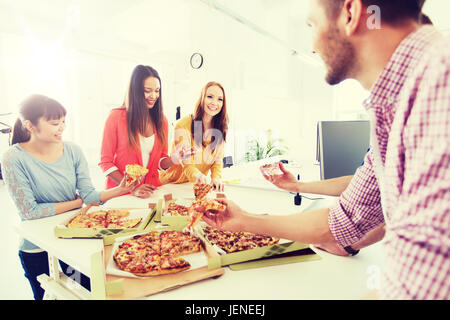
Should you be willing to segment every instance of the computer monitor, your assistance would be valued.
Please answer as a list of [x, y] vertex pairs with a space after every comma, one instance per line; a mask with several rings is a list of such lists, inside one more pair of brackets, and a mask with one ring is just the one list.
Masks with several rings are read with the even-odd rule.
[[320, 175], [322, 180], [327, 179], [354, 174], [356, 170], [362, 163], [370, 145], [370, 122], [363, 120], [356, 120], [354, 121], [319, 121], [317, 127], [317, 148], [316, 157], [320, 164]]

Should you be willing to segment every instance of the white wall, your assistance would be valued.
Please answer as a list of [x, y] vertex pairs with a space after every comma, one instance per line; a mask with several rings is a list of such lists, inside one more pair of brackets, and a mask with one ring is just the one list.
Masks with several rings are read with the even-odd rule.
[[[291, 55], [293, 47], [304, 53], [310, 50], [309, 33], [304, 21], [306, 1], [233, 0], [218, 2], [270, 33], [263, 35], [222, 13], [200, 0], [136, 0], [110, 3], [106, 0], [87, 1], [83, 0], [40, 1], [18, 0], [19, 9], [11, 7], [9, 1], [0, 0], [0, 94], [2, 98], [0, 112], [15, 111], [18, 103], [29, 93], [36, 92], [49, 95], [63, 103], [68, 110], [68, 126], [64, 138], [80, 143], [90, 163], [94, 165], [98, 162], [101, 136], [105, 119], [110, 109], [121, 105], [132, 70], [138, 63], [154, 66], [162, 76], [165, 112], [170, 123], [174, 124], [176, 106], [182, 106], [182, 116], [191, 113], [203, 85], [210, 80], [221, 82], [226, 90], [230, 116], [230, 132], [226, 153], [235, 156], [235, 162], [243, 158], [246, 137], [252, 134], [257, 136], [269, 129], [285, 141], [294, 157], [312, 161], [315, 155], [316, 125], [317, 120], [350, 119], [365, 117], [360, 103], [369, 94], [356, 83], [349, 80], [336, 87], [329, 87], [324, 80], [323, 69], [304, 63], [300, 56]], [[441, 30], [446, 30], [448, 23], [443, 8], [448, 8], [448, 0], [429, 0], [425, 10]], [[31, 44], [33, 39], [43, 48], [47, 48], [63, 35], [61, 48], [43, 56]], [[194, 52], [202, 52], [205, 64], [198, 71], [189, 67], [189, 57]], [[75, 3], [79, 13], [74, 16], [68, 13]]]

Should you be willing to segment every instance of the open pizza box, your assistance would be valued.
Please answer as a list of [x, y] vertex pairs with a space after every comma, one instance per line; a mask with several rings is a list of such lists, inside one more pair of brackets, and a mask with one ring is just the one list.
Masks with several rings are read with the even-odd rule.
[[133, 233], [142, 232], [156, 213], [156, 209], [132, 209], [124, 208], [120, 210], [127, 210], [130, 214], [123, 220], [140, 218], [141, 220], [137, 225], [131, 228], [69, 228], [68, 225], [73, 219], [79, 215], [99, 211], [107, 211], [113, 208], [108, 208], [108, 207], [95, 205], [89, 205], [77, 210], [67, 219], [55, 227], [54, 232], [56, 237], [61, 238], [99, 238], [104, 239], [110, 237], [115, 237]]
[[196, 198], [173, 198], [171, 194], [165, 194], [164, 197], [163, 207], [161, 213], [161, 223], [170, 225], [175, 224], [188, 224], [188, 215], [187, 211], [185, 212], [181, 212], [177, 215], [169, 211], [169, 205], [173, 204], [182, 206], [187, 207], [191, 206], [195, 199]]
[[275, 244], [236, 252], [228, 253], [216, 245], [209, 241], [203, 229], [208, 225], [202, 221], [194, 229], [196, 234], [211, 246], [219, 254], [221, 266], [228, 266], [233, 270], [240, 270], [248, 268], [254, 268], [303, 261], [312, 261], [322, 259], [312, 250], [311, 250], [309, 245], [284, 239], [279, 239], [279, 242]]
[[[199, 236], [202, 240], [210, 245], [218, 254], [220, 258], [220, 266], [228, 266], [234, 270], [239, 270], [247, 268], [251, 268], [262, 267], [272, 265], [304, 261], [320, 260], [320, 256], [313, 251], [308, 244], [304, 244], [284, 239], [280, 239], [277, 244], [230, 253], [226, 252], [208, 240], [203, 230], [206, 225], [202, 220], [194, 229], [195, 234]], [[171, 216], [167, 211], [169, 204], [174, 203], [185, 206], [190, 206], [195, 198], [188, 198], [174, 199], [171, 194], [164, 195], [164, 202], [162, 206], [159, 200], [159, 208], [152, 222], [160, 222], [164, 225], [167, 224], [181, 229], [188, 224], [188, 216]], [[225, 194], [217, 193], [215, 198], [211, 193], [206, 197], [211, 199], [218, 198], [226, 198]]]
[[[107, 299], [121, 300], [124, 299], [134, 299], [159, 293], [170, 290], [202, 280], [220, 277], [225, 271], [220, 264], [220, 258], [217, 252], [203, 239], [199, 237], [202, 242], [203, 251], [183, 256], [181, 256], [191, 264], [191, 268], [177, 273], [163, 275], [143, 277], [136, 276], [130, 273], [120, 270], [116, 265], [113, 258], [113, 254], [119, 245], [124, 241], [132, 237], [132, 236], [117, 237], [113, 245], [105, 248], [104, 255], [105, 263], [106, 281], [112, 290], [107, 291]], [[137, 234], [144, 234], [153, 231], [163, 231], [167, 230], [182, 231], [183, 226], [163, 226], [159, 223], [152, 222], [146, 227], [145, 231]]]
[[[159, 217], [157, 212], [155, 220], [159, 221], [163, 224], [174, 225], [174, 224], [178, 225], [182, 224], [183, 225], [187, 225], [188, 221], [188, 217], [187, 212], [176, 214], [170, 212], [169, 207], [172, 204], [179, 205], [185, 207], [190, 207], [195, 200], [195, 197], [189, 198], [173, 198], [172, 193], [164, 195], [164, 199], [163, 206]], [[212, 196], [212, 191], [206, 198], [210, 199], [219, 198], [224, 198], [225, 196], [220, 193], [214, 193], [216, 197]]]

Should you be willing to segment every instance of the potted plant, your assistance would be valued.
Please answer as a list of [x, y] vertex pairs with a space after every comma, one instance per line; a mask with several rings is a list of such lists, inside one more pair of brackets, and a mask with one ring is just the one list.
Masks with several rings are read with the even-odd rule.
[[284, 154], [288, 148], [283, 145], [284, 140], [279, 138], [275, 138], [273, 137], [271, 129], [267, 129], [267, 139], [261, 139], [267, 141], [261, 141], [254, 137], [250, 137], [247, 141], [247, 151], [245, 154], [245, 160], [248, 162], [255, 161]]

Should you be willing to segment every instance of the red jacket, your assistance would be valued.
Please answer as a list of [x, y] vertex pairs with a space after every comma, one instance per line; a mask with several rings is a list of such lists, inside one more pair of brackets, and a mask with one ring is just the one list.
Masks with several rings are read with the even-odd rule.
[[[99, 165], [103, 172], [105, 172], [115, 166], [124, 174], [126, 164], [138, 164], [145, 167], [142, 162], [142, 155], [138, 137], [138, 147], [130, 147], [128, 143], [128, 133], [126, 111], [125, 107], [111, 110], [110, 114], [106, 121], [104, 129], [101, 150], [101, 157]], [[155, 141], [153, 149], [151, 153], [147, 167], [149, 171], [145, 177], [143, 183], [157, 186], [161, 185], [158, 172], [160, 158], [168, 157], [168, 122], [166, 117], [164, 117], [163, 129], [165, 134], [166, 140], [163, 146], [157, 136], [155, 127], [154, 125]], [[108, 189], [118, 186], [113, 180], [107, 177], [106, 184], [106, 188]]]

